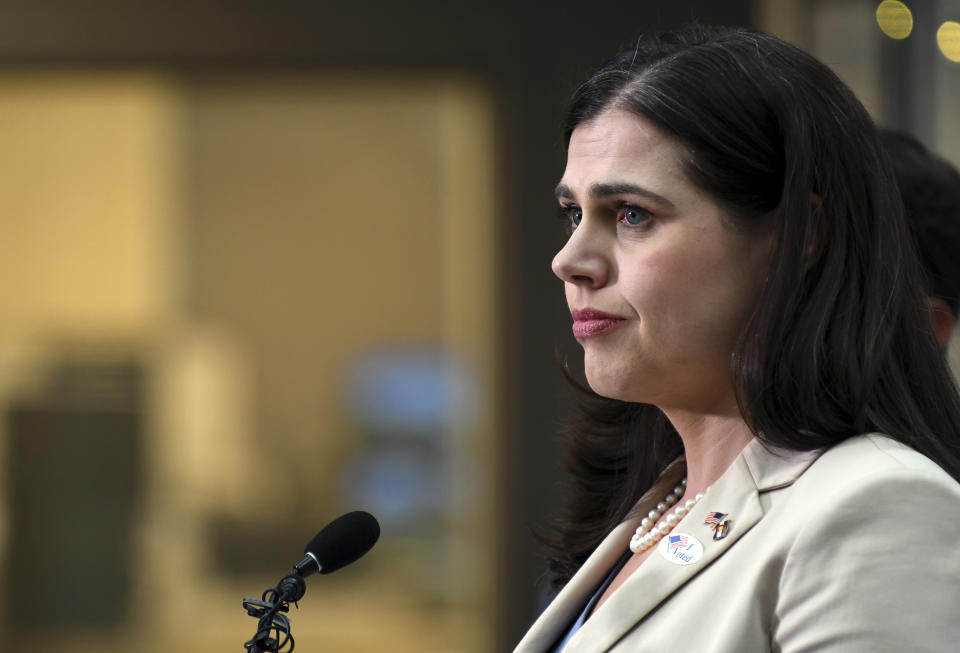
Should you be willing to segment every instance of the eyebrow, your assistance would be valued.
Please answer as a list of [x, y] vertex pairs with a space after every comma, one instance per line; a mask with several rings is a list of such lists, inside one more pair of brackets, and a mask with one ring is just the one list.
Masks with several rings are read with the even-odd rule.
[[[612, 183], [597, 183], [590, 186], [589, 191], [590, 198], [600, 199], [612, 196], [628, 194], [637, 195], [647, 198], [673, 209], [673, 203], [661, 195], [637, 185], [625, 182], [614, 182]], [[573, 193], [567, 185], [561, 182], [555, 189], [555, 195], [557, 199], [574, 199]]]

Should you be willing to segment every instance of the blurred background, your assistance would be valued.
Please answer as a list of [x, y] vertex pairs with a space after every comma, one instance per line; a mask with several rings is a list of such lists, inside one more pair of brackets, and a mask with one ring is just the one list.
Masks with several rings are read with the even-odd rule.
[[533, 532], [548, 525], [559, 476], [557, 426], [569, 397], [556, 362], [557, 352], [578, 361], [561, 290], [548, 265], [562, 238], [551, 193], [563, 167], [561, 127], [566, 98], [584, 76], [638, 33], [697, 21], [764, 28], [815, 53], [848, 81], [880, 123], [908, 131], [956, 165], [960, 160], [960, 0], [877, 2], [859, 0], [716, 2], [412, 2], [160, 2], [0, 0], [0, 607], [2, 648], [44, 651], [239, 651], [256, 629], [240, 603], [279, 581], [320, 526], [346, 511], [365, 508], [380, 518], [384, 537], [362, 563], [312, 580], [291, 620], [299, 651], [508, 651], [534, 617], [544, 568]]

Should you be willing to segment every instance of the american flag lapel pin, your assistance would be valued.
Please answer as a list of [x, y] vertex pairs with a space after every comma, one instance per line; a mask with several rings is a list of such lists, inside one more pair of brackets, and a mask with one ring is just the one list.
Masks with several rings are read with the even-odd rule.
[[709, 512], [703, 523], [709, 526], [713, 531], [713, 540], [718, 541], [726, 537], [729, 533], [732, 526], [732, 521], [727, 513], [717, 512]]

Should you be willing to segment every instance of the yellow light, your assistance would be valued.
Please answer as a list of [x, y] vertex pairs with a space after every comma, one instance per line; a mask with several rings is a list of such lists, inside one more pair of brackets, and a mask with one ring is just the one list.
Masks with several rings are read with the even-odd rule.
[[912, 31], [913, 25], [913, 17], [911, 11], [904, 3], [897, 0], [885, 0], [877, 7], [876, 14], [877, 22], [881, 30], [889, 37], [900, 40], [908, 37]]
[[948, 59], [955, 62], [960, 62], [960, 23], [953, 21], [947, 21], [942, 24], [937, 32], [937, 43], [943, 55]]

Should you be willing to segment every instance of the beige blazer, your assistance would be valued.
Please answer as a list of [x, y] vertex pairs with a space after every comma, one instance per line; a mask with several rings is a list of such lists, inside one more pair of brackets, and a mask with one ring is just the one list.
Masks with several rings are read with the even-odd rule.
[[[687, 535], [701, 543], [703, 553], [693, 564], [674, 564], [656, 550], [588, 620], [565, 647], [564, 653], [620, 652], [689, 653], [815, 652], [884, 653], [960, 651], [960, 486], [933, 462], [911, 449], [879, 434], [854, 437], [822, 453], [771, 453], [754, 439], [671, 534]], [[514, 653], [541, 653], [557, 642], [628, 545], [639, 516], [614, 529], [536, 621], [516, 648]], [[641, 515], [667, 494], [683, 471], [675, 463], [638, 503]], [[704, 517], [714, 511], [726, 513], [732, 522], [727, 537], [715, 542]]]

